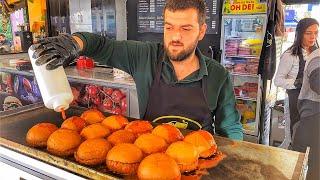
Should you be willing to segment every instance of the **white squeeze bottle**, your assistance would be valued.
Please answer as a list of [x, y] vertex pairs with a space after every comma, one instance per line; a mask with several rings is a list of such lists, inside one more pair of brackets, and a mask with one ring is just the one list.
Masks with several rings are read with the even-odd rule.
[[36, 59], [33, 58], [34, 49], [33, 51], [32, 48], [29, 48], [28, 52], [36, 79], [43, 99], [44, 104], [47, 108], [52, 109], [57, 112], [60, 112], [65, 110], [69, 108], [69, 104], [71, 103], [73, 99], [73, 95], [63, 67], [61, 66], [53, 70], [47, 70], [46, 68], [46, 64], [39, 66], [38, 67], [35, 63]]

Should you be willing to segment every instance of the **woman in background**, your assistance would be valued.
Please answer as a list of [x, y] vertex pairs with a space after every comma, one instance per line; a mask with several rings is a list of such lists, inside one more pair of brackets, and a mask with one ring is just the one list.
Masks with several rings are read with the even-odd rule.
[[[298, 99], [298, 108], [300, 116], [300, 120], [295, 126], [295, 130], [293, 135], [292, 146], [293, 150], [302, 152], [306, 152], [307, 147], [310, 147], [308, 166], [307, 180], [320, 180], [320, 49], [318, 48], [309, 55], [305, 67], [302, 86]], [[315, 32], [316, 35], [319, 32]]]
[[299, 114], [298, 110], [297, 105], [298, 98], [302, 84], [303, 74], [305, 63], [305, 61], [310, 53], [317, 49], [318, 45], [316, 40], [318, 35], [315, 35], [318, 30], [319, 23], [315, 19], [311, 18], [304, 18], [299, 21], [296, 28], [295, 39], [293, 45], [285, 51], [281, 57], [280, 61], [275, 78], [274, 83], [276, 86], [281, 87], [285, 89], [288, 95], [289, 101], [290, 123], [290, 133], [292, 138], [293, 132], [293, 128], [295, 124], [299, 121]]

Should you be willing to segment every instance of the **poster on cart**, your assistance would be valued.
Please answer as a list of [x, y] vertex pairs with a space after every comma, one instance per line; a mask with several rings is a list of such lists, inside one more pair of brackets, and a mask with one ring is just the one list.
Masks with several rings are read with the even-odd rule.
[[33, 76], [28, 76], [16, 74], [1, 72], [0, 73], [0, 111], [4, 111], [11, 110], [24, 106], [34, 104], [42, 101], [41, 95], [36, 80]]
[[[138, 1], [137, 10], [137, 20], [138, 32], [141, 33], [151, 32], [154, 33], [163, 33], [163, 25], [164, 27], [163, 18], [163, 9], [165, 5], [165, 0], [140, 0]], [[208, 26], [206, 34], [218, 34], [219, 32], [219, 28], [221, 27], [218, 27], [220, 18], [219, 16], [220, 12], [220, 8], [217, 2], [217, 0], [206, 0], [206, 23]]]

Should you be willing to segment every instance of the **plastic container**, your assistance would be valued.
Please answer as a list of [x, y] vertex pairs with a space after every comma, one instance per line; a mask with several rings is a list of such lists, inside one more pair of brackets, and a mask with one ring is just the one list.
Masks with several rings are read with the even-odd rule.
[[36, 79], [41, 93], [44, 104], [47, 108], [52, 109], [57, 112], [60, 112], [69, 108], [69, 104], [73, 101], [73, 95], [63, 67], [61, 66], [53, 70], [47, 70], [46, 68], [46, 64], [39, 66], [38, 67], [35, 63], [36, 59], [33, 58], [34, 49], [29, 48], [28, 52]]
[[90, 69], [94, 68], [94, 61], [90, 58], [88, 58], [84, 56], [80, 56], [78, 60], [77, 61], [77, 68], [80, 69]]

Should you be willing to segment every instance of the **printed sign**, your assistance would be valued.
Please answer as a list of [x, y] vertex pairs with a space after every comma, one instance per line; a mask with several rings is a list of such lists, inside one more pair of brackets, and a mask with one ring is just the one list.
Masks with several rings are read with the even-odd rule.
[[223, 10], [223, 14], [227, 15], [236, 14], [257, 14], [266, 13], [267, 11], [267, 4], [265, 3], [260, 3], [260, 1], [258, 0], [226, 0], [224, 4]]
[[24, 106], [34, 104], [42, 101], [41, 95], [36, 80], [33, 76], [29, 76], [0, 72], [0, 111], [4, 111], [11, 110]]

